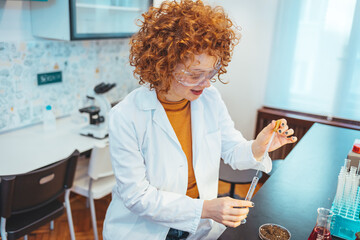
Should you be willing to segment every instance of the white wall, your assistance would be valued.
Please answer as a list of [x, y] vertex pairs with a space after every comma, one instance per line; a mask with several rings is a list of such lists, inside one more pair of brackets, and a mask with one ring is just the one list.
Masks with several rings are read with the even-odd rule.
[[237, 129], [239, 129], [247, 139], [253, 139], [255, 130], [257, 109], [263, 105], [268, 69], [275, 24], [277, 6], [278, 0], [216, 0], [212, 0], [217, 4], [223, 6], [233, 21], [242, 28], [242, 38], [238, 46], [235, 47], [233, 59], [228, 68], [228, 74], [224, 79], [231, 82], [225, 85], [221, 84], [216, 84], [217, 88], [219, 89], [226, 104]]

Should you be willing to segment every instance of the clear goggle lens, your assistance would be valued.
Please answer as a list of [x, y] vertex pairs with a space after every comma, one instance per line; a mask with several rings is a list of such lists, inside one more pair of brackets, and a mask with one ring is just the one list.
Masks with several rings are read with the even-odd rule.
[[177, 81], [185, 86], [195, 86], [199, 85], [205, 80], [211, 79], [217, 74], [221, 66], [220, 61], [216, 64], [215, 68], [207, 72], [203, 71], [198, 71], [190, 72], [183, 70], [177, 73], [174, 73], [174, 76]]

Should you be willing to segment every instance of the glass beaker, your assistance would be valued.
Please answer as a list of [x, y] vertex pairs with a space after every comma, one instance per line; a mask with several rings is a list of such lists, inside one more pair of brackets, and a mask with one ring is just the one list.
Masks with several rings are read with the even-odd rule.
[[308, 239], [309, 240], [332, 240], [332, 238], [330, 232], [331, 219], [333, 215], [333, 213], [331, 210], [323, 208], [318, 208], [317, 210], [318, 212], [317, 221], [315, 226]]

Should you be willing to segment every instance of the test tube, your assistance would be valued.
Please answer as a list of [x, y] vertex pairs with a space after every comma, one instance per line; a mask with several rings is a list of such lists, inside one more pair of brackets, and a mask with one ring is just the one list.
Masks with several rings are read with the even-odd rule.
[[348, 172], [345, 177], [344, 192], [343, 199], [344, 197], [345, 207], [348, 208], [349, 208], [350, 199], [351, 195], [351, 187], [352, 181], [351, 176]]
[[251, 200], [256, 187], [259, 180], [259, 178], [255, 176], [253, 179], [247, 194], [245, 198], [246, 201], [250, 201]]
[[[350, 203], [353, 210], [353, 212], [352, 217], [355, 218], [356, 209], [357, 201], [357, 196], [359, 181], [359, 176], [357, 175], [353, 175], [352, 178], [351, 195]], [[357, 168], [355, 167], [354, 167], [355, 169]]]
[[[259, 180], [260, 179], [256, 176], [254, 176], [254, 177], [251, 184], [249, 189], [245, 198], [246, 201], [251, 201], [253, 195], [256, 187]], [[241, 222], [241, 224], [245, 224], [246, 223], [246, 219], [243, 219]]]
[[344, 168], [343, 166], [338, 176], [338, 183], [335, 198], [335, 205], [339, 210], [340, 208], [340, 204], [342, 200], [344, 189], [345, 177], [345, 173]]
[[350, 167], [350, 164], [351, 160], [349, 159], [345, 159], [345, 161], [344, 166], [346, 171], [349, 171]]

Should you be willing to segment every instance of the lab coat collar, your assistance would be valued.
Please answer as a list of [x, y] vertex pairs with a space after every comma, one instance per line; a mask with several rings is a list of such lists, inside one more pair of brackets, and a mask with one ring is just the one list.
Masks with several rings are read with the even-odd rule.
[[[143, 110], [154, 110], [153, 120], [179, 147], [182, 151], [181, 145], [174, 131], [163, 107], [157, 98], [156, 91], [154, 90], [150, 90], [147, 86], [142, 86], [140, 90], [144, 93], [138, 95], [137, 102], [138, 107]], [[191, 121], [192, 137], [193, 157], [193, 161], [194, 169], [196, 166], [196, 160], [201, 156], [199, 156], [203, 138], [204, 136], [204, 125], [205, 121], [204, 116], [204, 108], [202, 100], [202, 95], [197, 100], [191, 101]]]
[[142, 91], [142, 94], [138, 94], [138, 96], [136, 99], [137, 104], [140, 109], [145, 111], [148, 110], [154, 110], [153, 119], [154, 123], [158, 125], [178, 146], [182, 151], [181, 145], [170, 122], [162, 105], [158, 99], [157, 100], [157, 95], [155, 90], [151, 90], [147, 87], [142, 85], [142, 89], [139, 90]]
[[136, 105], [142, 110], [148, 110], [155, 109], [159, 107], [158, 104], [162, 104], [158, 101], [155, 89], [149, 90], [151, 89], [147, 86], [141, 86], [139, 90], [141, 93], [142, 94], [138, 94], [135, 101], [136, 101]]

